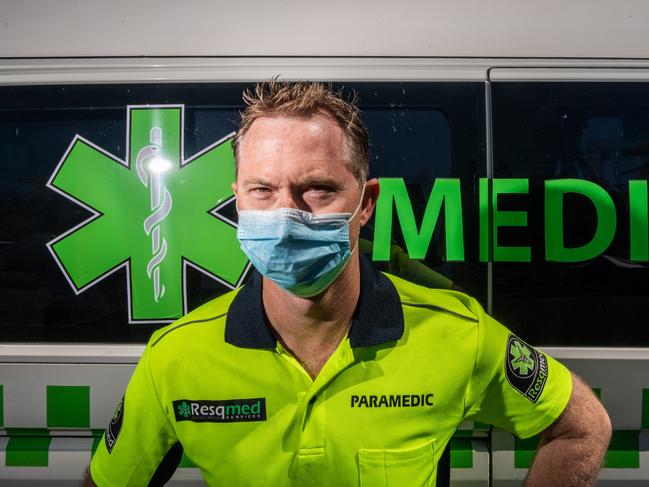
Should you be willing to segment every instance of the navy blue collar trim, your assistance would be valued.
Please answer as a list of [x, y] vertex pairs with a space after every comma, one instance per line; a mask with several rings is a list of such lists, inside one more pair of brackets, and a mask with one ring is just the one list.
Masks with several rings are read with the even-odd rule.
[[[352, 324], [348, 335], [351, 347], [362, 347], [373, 346], [390, 341], [398, 340], [404, 333], [404, 317], [400, 298], [396, 289], [389, 279], [373, 267], [369, 259], [360, 255], [360, 270], [361, 290], [358, 304], [352, 319]], [[262, 277], [255, 270], [248, 282], [238, 293], [231, 304], [226, 318], [225, 341], [233, 345], [244, 348], [276, 348], [277, 340], [268, 326], [262, 301]]]

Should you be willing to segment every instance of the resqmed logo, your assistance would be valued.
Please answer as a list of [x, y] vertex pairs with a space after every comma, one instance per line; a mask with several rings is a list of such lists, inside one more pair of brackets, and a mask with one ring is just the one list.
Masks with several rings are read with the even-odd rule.
[[254, 398], [252, 399], [214, 400], [191, 400], [185, 399], [173, 401], [173, 405], [176, 421], [209, 422], [221, 423], [240, 422], [266, 421], [266, 407], [265, 398]]

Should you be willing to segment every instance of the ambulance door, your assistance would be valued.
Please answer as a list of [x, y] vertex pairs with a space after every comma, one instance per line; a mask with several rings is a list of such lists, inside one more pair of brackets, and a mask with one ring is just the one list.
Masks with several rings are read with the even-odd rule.
[[[559, 359], [589, 383], [610, 413], [614, 434], [598, 484], [607, 486], [642, 485], [649, 477], [649, 330], [644, 312], [649, 294], [647, 179], [649, 175], [649, 74], [645, 69], [491, 69], [492, 178], [515, 181], [513, 189], [497, 196], [499, 211], [523, 214], [526, 220], [497, 229], [497, 244], [506, 250], [493, 258], [492, 314], [531, 343]], [[539, 439], [520, 440], [497, 430], [492, 435], [493, 463], [493, 486], [521, 485]]]

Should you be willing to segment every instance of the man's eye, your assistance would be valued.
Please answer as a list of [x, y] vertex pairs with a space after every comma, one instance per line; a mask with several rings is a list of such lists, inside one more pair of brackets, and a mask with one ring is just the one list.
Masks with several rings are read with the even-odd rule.
[[261, 194], [269, 193], [271, 191], [270, 188], [264, 187], [256, 187], [252, 189], [252, 192], [256, 193]]
[[333, 191], [333, 188], [332, 188], [328, 186], [320, 185], [316, 185], [309, 188], [309, 191], [312, 191], [318, 193], [329, 193]]

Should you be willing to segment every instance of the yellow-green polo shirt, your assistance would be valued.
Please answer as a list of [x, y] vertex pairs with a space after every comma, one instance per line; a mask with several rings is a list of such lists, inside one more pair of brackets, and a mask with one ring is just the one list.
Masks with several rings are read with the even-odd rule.
[[569, 371], [553, 359], [527, 345], [486, 314], [474, 299], [453, 291], [432, 290], [377, 271], [361, 257], [361, 293], [350, 330], [313, 381], [294, 357], [281, 346], [266, 324], [261, 295], [262, 279], [256, 273], [245, 287], [215, 299], [152, 336], [126, 390], [122, 404], [118, 408], [91, 463], [91, 475], [99, 487], [154, 484], [163, 471], [172, 472], [180, 447], [199, 468], [210, 486], [435, 486], [436, 464], [457, 426], [467, 418], [495, 425], [524, 438], [544, 430], [560, 415], [568, 401], [572, 386]]

